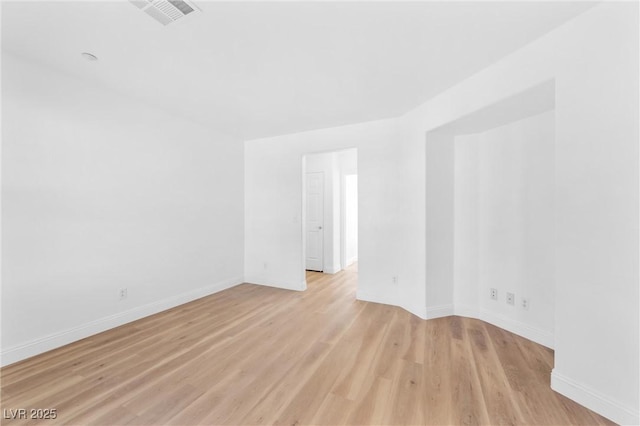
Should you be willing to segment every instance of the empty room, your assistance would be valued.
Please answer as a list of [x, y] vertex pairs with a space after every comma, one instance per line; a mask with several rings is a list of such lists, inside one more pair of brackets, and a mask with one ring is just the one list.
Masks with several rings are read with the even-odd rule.
[[1, 1], [1, 143], [0, 423], [8, 425], [259, 425], [457, 425], [466, 424], [581, 425], [640, 424], [640, 7], [637, 1], [282, 1], [132, 0], [86, 1]]

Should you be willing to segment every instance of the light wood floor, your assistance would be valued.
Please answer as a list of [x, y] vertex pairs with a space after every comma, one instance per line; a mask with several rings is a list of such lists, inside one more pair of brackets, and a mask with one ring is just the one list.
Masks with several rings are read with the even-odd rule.
[[174, 425], [213, 424], [247, 425], [252, 424], [361, 424], [611, 424], [603, 418], [552, 391], [549, 386], [553, 351], [478, 320], [455, 317], [424, 321], [399, 308], [355, 300], [356, 271], [351, 269], [332, 276], [309, 272], [307, 292], [295, 292], [245, 284], [89, 338], [2, 369], [2, 409], [57, 408], [56, 420], [28, 421], [3, 420], [3, 424], [170, 424]]

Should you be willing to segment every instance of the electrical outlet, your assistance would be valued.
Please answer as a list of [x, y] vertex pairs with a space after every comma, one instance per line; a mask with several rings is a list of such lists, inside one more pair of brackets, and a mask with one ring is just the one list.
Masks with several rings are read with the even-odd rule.
[[398, 283], [398, 276], [392, 276], [392, 283], [393, 285], [397, 285]]
[[506, 297], [507, 304], [514, 305], [515, 303], [515, 297], [514, 293], [508, 293], [507, 292]]
[[119, 290], [119, 300], [123, 300], [127, 298], [127, 293], [128, 295], [127, 288], [122, 288], [120, 289]]
[[494, 288], [491, 288], [490, 291], [490, 298], [493, 300], [498, 300], [498, 290]]
[[521, 305], [524, 310], [528, 310], [529, 308], [530, 303], [528, 298], [522, 298], [521, 303]]

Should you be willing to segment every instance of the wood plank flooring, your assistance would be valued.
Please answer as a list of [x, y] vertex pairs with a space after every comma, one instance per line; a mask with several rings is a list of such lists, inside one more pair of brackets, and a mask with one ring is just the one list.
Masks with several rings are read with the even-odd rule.
[[57, 409], [56, 420], [3, 419], [1, 424], [190, 425], [239, 425], [272, 424], [302, 425], [429, 424], [439, 425], [460, 424], [612, 424], [605, 419], [549, 389], [553, 351], [481, 321], [457, 317], [424, 321], [397, 307], [355, 301], [357, 271], [353, 268], [334, 275], [308, 273], [308, 291], [296, 292], [245, 284], [94, 336], [1, 369], [1, 398], [4, 418], [10, 409]]

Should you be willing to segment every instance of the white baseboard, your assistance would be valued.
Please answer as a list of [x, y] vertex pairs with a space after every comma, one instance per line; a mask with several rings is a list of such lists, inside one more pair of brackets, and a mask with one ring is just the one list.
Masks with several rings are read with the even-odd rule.
[[552, 349], [554, 348], [554, 337], [553, 333], [541, 329], [501, 315], [497, 314], [485, 309], [456, 304], [454, 307], [454, 315], [478, 319], [496, 326], [528, 339]]
[[332, 274], [334, 274], [339, 272], [342, 270], [340, 266], [341, 265], [329, 265], [325, 270], [324, 268], [323, 273]]
[[427, 308], [424, 303], [413, 301], [409, 301], [404, 303], [400, 302], [399, 306], [411, 313], [415, 315], [424, 320], [428, 319], [428, 313]]
[[356, 256], [347, 260], [346, 265], [349, 266], [353, 264], [358, 261], [358, 257]]
[[555, 391], [569, 398], [616, 423], [623, 425], [636, 425], [640, 424], [640, 412], [611, 399], [595, 390], [590, 388], [567, 377], [558, 372], [553, 368], [551, 375], [551, 388]]
[[246, 276], [244, 282], [252, 284], [265, 286], [283, 289], [288, 290], [301, 291], [305, 291], [307, 287], [306, 279], [296, 283], [294, 282], [276, 281], [256, 276]]
[[356, 295], [356, 299], [364, 301], [384, 304], [389, 305], [398, 306], [397, 300], [393, 297], [389, 295], [382, 295], [357, 289]]
[[218, 292], [235, 286], [243, 282], [242, 278], [231, 278], [217, 283], [144, 305], [122, 312], [95, 320], [90, 322], [42, 337], [0, 351], [0, 366], [5, 366], [68, 344], [99, 333], [180, 305]]
[[445, 304], [447, 305], [431, 306], [426, 306], [426, 319], [433, 319], [443, 317], [450, 316], [454, 314], [454, 308], [452, 304]]
[[[430, 319], [454, 315], [479, 319], [545, 346], [554, 349], [554, 334], [538, 328], [492, 312], [485, 309], [462, 305], [444, 305], [429, 307], [421, 307], [416, 304], [412, 306], [403, 304], [392, 295], [383, 295], [357, 290], [357, 299], [370, 302], [379, 303], [401, 307], [423, 319]], [[560, 374], [554, 368], [551, 379], [551, 388], [567, 397], [617, 423], [635, 425], [640, 424], [640, 413], [631, 408], [609, 398]]]
[[479, 309], [474, 307], [455, 304], [449, 304], [433, 306], [423, 306], [418, 303], [404, 303], [396, 297], [365, 292], [358, 290], [356, 298], [359, 300], [398, 306], [423, 319], [431, 319], [455, 315], [472, 318], [479, 319], [552, 349], [554, 348], [554, 334], [538, 328], [492, 312], [485, 309]]
[[554, 349], [554, 334], [547, 331], [492, 312], [485, 309], [480, 309], [480, 319], [518, 335], [526, 338], [551, 349]]
[[356, 296], [358, 300], [395, 306], [399, 307], [417, 316], [422, 319], [427, 319], [427, 312], [426, 308], [423, 304], [410, 302], [408, 303], [404, 303], [400, 301], [395, 297], [391, 295], [382, 295], [364, 291], [358, 289]]
[[473, 318], [480, 319], [480, 315], [478, 310], [477, 307], [467, 306], [468, 305], [455, 304], [454, 307], [454, 315], [459, 316]]

